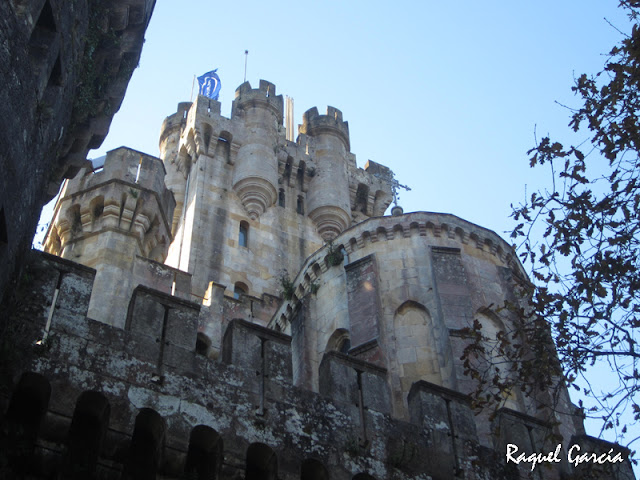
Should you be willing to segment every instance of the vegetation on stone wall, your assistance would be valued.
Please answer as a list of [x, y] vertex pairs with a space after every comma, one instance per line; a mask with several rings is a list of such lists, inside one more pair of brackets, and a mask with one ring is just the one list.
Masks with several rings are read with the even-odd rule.
[[327, 245], [327, 253], [326, 260], [329, 267], [340, 265], [344, 259], [344, 255], [339, 248], [335, 247], [332, 241], [329, 241]]
[[286, 300], [291, 300], [293, 296], [294, 292], [294, 287], [293, 283], [290, 278], [287, 270], [283, 270], [282, 274], [280, 275], [279, 280], [281, 287], [281, 293], [282, 297]]

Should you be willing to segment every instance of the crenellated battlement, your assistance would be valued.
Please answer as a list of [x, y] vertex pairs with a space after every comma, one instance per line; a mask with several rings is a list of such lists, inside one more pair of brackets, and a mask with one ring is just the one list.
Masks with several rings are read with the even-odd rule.
[[305, 112], [303, 116], [303, 122], [299, 127], [299, 133], [311, 136], [316, 136], [325, 134], [338, 136], [344, 142], [347, 152], [350, 151], [350, 142], [348, 122], [343, 120], [342, 112], [334, 107], [328, 105], [326, 115], [319, 115], [317, 107], [313, 107]]
[[140, 245], [140, 252], [144, 255], [150, 255], [152, 250], [159, 244], [164, 245], [164, 253], [152, 255], [162, 259], [171, 240], [170, 225], [170, 217], [176, 204], [172, 194], [164, 185], [165, 170], [161, 159], [124, 147], [108, 152], [103, 168], [95, 170], [89, 165], [77, 176], [66, 184], [55, 208], [54, 217], [45, 245], [47, 251], [63, 255], [67, 244], [78, 242], [105, 229], [118, 229], [135, 236]]
[[187, 114], [192, 106], [192, 102], [182, 102], [178, 104], [176, 112], [175, 113], [166, 117], [162, 124], [160, 132], [159, 143], [161, 152], [165, 148], [163, 144], [167, 139], [170, 136], [177, 133], [179, 135], [182, 128], [186, 123]]
[[[365, 472], [378, 478], [418, 479], [417, 470], [437, 478], [449, 478], [450, 465], [461, 464], [471, 448], [479, 448], [468, 421], [474, 422], [471, 410], [462, 400], [452, 406], [455, 415], [447, 415], [447, 410], [426, 411], [407, 422], [391, 417], [387, 370], [337, 352], [327, 352], [320, 368], [321, 392], [309, 392], [291, 385], [291, 337], [242, 320], [233, 320], [225, 331], [222, 356], [216, 361], [198, 354], [196, 344], [199, 306], [141, 286], [132, 293], [125, 330], [108, 326], [85, 317], [91, 292], [92, 272], [85, 268], [47, 255], [34, 254], [30, 268], [33, 299], [54, 298], [55, 313], [47, 325], [47, 312], [30, 316], [24, 328], [28, 333], [15, 344], [28, 353], [20, 364], [11, 396], [0, 397], [8, 412], [3, 421], [11, 424], [26, 425], [28, 434], [21, 438], [18, 428], [13, 441], [28, 441], [29, 447], [60, 459], [84, 452], [85, 469], [101, 472], [101, 478], [119, 478], [122, 471], [154, 472], [167, 478], [180, 478], [196, 461], [191, 454], [196, 430], [207, 429], [221, 439], [218, 455], [224, 450], [224, 476], [232, 477], [252, 468], [250, 451], [258, 446], [275, 450], [278, 460], [272, 467], [279, 478], [297, 478], [300, 463], [311, 457], [334, 478], [348, 480], [357, 472]], [[83, 422], [92, 423], [91, 432], [110, 432], [93, 444], [81, 439]], [[444, 396], [440, 403], [462, 396], [435, 386], [429, 391]], [[398, 463], [398, 454], [408, 447], [411, 451], [409, 469]], [[475, 467], [477, 475], [487, 475], [495, 466], [481, 461]], [[63, 278], [61, 293], [55, 294], [55, 283], [48, 281], [55, 272]], [[49, 339], [45, 348], [36, 345], [46, 327]], [[137, 449], [140, 436], [153, 448]], [[490, 478], [509, 480], [505, 470]], [[25, 415], [19, 415], [17, 402], [24, 402]], [[57, 464], [65, 468], [65, 462], [50, 462], [44, 468]], [[415, 409], [427, 403], [420, 398]]]
[[[122, 324], [127, 307], [126, 299], [142, 278], [151, 284], [159, 285], [152, 275], [147, 275], [141, 264], [146, 262], [164, 262], [172, 239], [171, 220], [175, 206], [174, 196], [164, 183], [166, 173], [164, 165], [160, 159], [129, 148], [121, 147], [108, 153], [103, 167], [94, 171], [90, 164], [76, 178], [68, 181], [56, 205], [53, 218], [45, 243], [45, 251], [82, 263], [96, 269], [96, 283], [104, 288], [101, 298], [93, 297], [89, 312], [96, 320], [111, 324]], [[171, 291], [171, 274], [165, 272], [162, 283]]]
[[[41, 473], [69, 472], [68, 458], [81, 458], [83, 471], [99, 473], [100, 478], [116, 480], [124, 475], [160, 475], [166, 478], [181, 478], [187, 472], [218, 471], [224, 478], [238, 477], [262, 464], [256, 449], [273, 459], [266, 468], [274, 478], [297, 479], [301, 470], [318, 472], [339, 480], [358, 478], [395, 478], [401, 480], [432, 478], [452, 480], [464, 472], [465, 478], [504, 480], [519, 478], [516, 469], [500, 460], [504, 455], [505, 442], [516, 442], [524, 448], [536, 448], [528, 441], [544, 442], [541, 420], [522, 413], [502, 409], [496, 418], [499, 436], [496, 450], [481, 444], [469, 398], [459, 391], [423, 380], [413, 382], [406, 396], [409, 413], [403, 420], [393, 412], [392, 371], [349, 353], [326, 350], [318, 367], [319, 391], [296, 387], [291, 364], [297, 362], [294, 337], [239, 319], [231, 321], [225, 331], [220, 358], [207, 358], [197, 344], [203, 310], [202, 306], [147, 287], [137, 287], [131, 295], [125, 328], [111, 327], [87, 317], [91, 296], [102, 294], [92, 282], [96, 271], [56, 257], [34, 251], [26, 271], [30, 281], [16, 293], [30, 292], [14, 315], [24, 319], [21, 335], [9, 340], [26, 355], [13, 364], [15, 384], [0, 394], [0, 402], [7, 412], [0, 422], [10, 441], [52, 459], [39, 466]], [[631, 479], [628, 461], [612, 473], [598, 476], [608, 480]], [[545, 472], [545, 478], [560, 479], [560, 472], [580, 473], [564, 462]], [[580, 431], [571, 441], [590, 446], [597, 443]], [[597, 447], [617, 449], [625, 459], [629, 452], [615, 445], [601, 442]], [[11, 463], [19, 452], [11, 447], [5, 452]], [[208, 451], [207, 455], [196, 455], [197, 449]]]
[[259, 107], [269, 110], [275, 115], [279, 125], [283, 125], [284, 109], [284, 101], [282, 95], [276, 95], [276, 85], [265, 80], [260, 80], [258, 89], [253, 89], [248, 81], [245, 82], [236, 89], [235, 96], [232, 107], [232, 119], [241, 112], [245, 111], [250, 108]]

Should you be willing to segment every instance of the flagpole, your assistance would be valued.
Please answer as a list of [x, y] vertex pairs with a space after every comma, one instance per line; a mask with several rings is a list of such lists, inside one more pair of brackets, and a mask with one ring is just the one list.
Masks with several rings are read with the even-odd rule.
[[249, 50], [245, 50], [245, 62], [244, 77], [244, 81], [242, 82], [246, 82], [247, 63], [247, 62]]
[[195, 83], [196, 76], [194, 73], [192, 84], [192, 86], [190, 98], [190, 102], [192, 102], [193, 96], [194, 87]]

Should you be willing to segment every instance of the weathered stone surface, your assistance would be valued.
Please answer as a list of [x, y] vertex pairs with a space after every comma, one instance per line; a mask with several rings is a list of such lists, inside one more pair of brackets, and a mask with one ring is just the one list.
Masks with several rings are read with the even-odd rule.
[[112, 117], [119, 109], [129, 80], [138, 62], [146, 29], [156, 0], [77, 1], [73, 2], [58, 1], [10, 0], [0, 4], [0, 139], [0, 170], [4, 172], [0, 181], [0, 233], [0, 299], [4, 296], [10, 278], [20, 271], [23, 259], [30, 247], [42, 206], [57, 193], [64, 178], [72, 178], [83, 164], [88, 151], [99, 147], [107, 133]]
[[[282, 100], [271, 83], [262, 81], [257, 89], [241, 85], [229, 119], [221, 116], [219, 103], [202, 97], [182, 105], [163, 124], [160, 160], [124, 147], [109, 153], [102, 172], [87, 171], [67, 185], [46, 245], [67, 260], [34, 255], [31, 281], [16, 306], [15, 348], [24, 352], [5, 368], [13, 380], [25, 372], [37, 372], [43, 385], [18, 414], [0, 420], [0, 437], [10, 424], [32, 432], [28, 467], [33, 478], [49, 478], [67, 471], [80, 444], [87, 449], [78, 467], [101, 478], [174, 478], [218, 470], [225, 478], [318, 478], [355, 479], [512, 479], [525, 471], [505, 462], [505, 445], [527, 434], [530, 448], [546, 448], [540, 426], [553, 425], [553, 433], [567, 439], [583, 433], [579, 419], [557, 414], [552, 424], [545, 421], [544, 396], [527, 398], [516, 390], [504, 396], [504, 408], [493, 425], [488, 411], [475, 416], [465, 395], [476, 388], [475, 380], [465, 377], [461, 356], [469, 341], [464, 328], [480, 322], [489, 343], [514, 320], [508, 311], [498, 314], [488, 307], [516, 299], [515, 282], [524, 276], [508, 245], [494, 233], [451, 215], [421, 212], [382, 218], [389, 199], [390, 185], [375, 175], [389, 175], [382, 165], [370, 163], [366, 170], [358, 169], [349, 147], [348, 127], [340, 111], [330, 106], [325, 116], [309, 110], [296, 143], [287, 139], [282, 123]], [[35, 405], [48, 411], [43, 421], [46, 443], [35, 428], [23, 428]], [[43, 330], [57, 285], [60, 294], [48, 337]], [[108, 431], [103, 443], [79, 440], [78, 432]], [[571, 474], [566, 463], [552, 466], [549, 479]], [[12, 384], [0, 390], [0, 406], [12, 403]], [[564, 412], [574, 411], [567, 392], [559, 392]], [[36, 394], [49, 386], [52, 393], [48, 404]], [[125, 21], [132, 13], [117, 10], [112, 21]], [[72, 259], [95, 268], [73, 267]], [[94, 408], [87, 408], [85, 398], [95, 398]], [[76, 411], [85, 412], [79, 429]]]
[[351, 343], [352, 349], [379, 337], [379, 307], [377, 294], [378, 288], [377, 272], [373, 256], [369, 256], [350, 263], [345, 268], [347, 279], [347, 286], [350, 322]]

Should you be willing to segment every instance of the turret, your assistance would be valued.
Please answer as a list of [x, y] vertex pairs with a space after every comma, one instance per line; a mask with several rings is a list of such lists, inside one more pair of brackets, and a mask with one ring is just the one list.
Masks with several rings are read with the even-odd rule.
[[179, 149], [180, 139], [183, 129], [186, 124], [186, 118], [192, 102], [183, 102], [178, 104], [177, 112], [164, 120], [161, 130], [159, 146], [160, 152], [160, 158], [164, 163], [167, 174], [165, 178], [165, 183], [168, 189], [172, 191], [175, 197], [176, 205], [172, 219], [170, 219], [171, 225], [171, 231], [174, 236], [183, 208], [187, 177], [190, 166], [190, 162], [185, 154], [179, 155]]
[[233, 189], [239, 197], [250, 218], [255, 220], [268, 208], [276, 202], [278, 191], [278, 163], [276, 155], [276, 144], [279, 128], [283, 123], [283, 100], [282, 95], [276, 96], [276, 88], [274, 84], [261, 79], [259, 89], [252, 89], [248, 81], [244, 83], [236, 90], [236, 97], [233, 103], [232, 112], [232, 119], [243, 119], [246, 131], [246, 137], [238, 151], [233, 178]]
[[314, 139], [316, 168], [315, 175], [312, 179], [307, 196], [307, 203], [310, 217], [316, 225], [317, 231], [325, 241], [330, 241], [347, 228], [350, 224], [351, 218], [350, 214], [349, 181], [347, 165], [347, 155], [350, 149], [348, 122], [343, 121], [341, 111], [333, 107], [327, 107], [327, 115], [320, 115], [315, 107], [304, 113], [303, 123], [299, 128], [300, 134], [305, 134]]
[[123, 326], [131, 292], [136, 258], [141, 257], [158, 262], [164, 262], [171, 240], [170, 223], [175, 205], [173, 195], [164, 185], [165, 170], [160, 159], [127, 148], [121, 147], [108, 153], [103, 168], [94, 171], [90, 164], [72, 180], [68, 181], [55, 208], [53, 221], [45, 241], [45, 251], [58, 255], [96, 269], [94, 291], [100, 292], [101, 298], [90, 300], [88, 316], [100, 321], [118, 326]]

